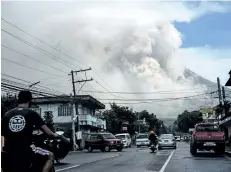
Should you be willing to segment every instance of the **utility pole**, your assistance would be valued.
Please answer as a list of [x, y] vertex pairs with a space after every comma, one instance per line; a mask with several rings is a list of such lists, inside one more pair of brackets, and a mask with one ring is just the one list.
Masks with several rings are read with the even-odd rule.
[[224, 104], [226, 98], [225, 93], [225, 87], [223, 85], [222, 89], [223, 101]]
[[78, 102], [76, 100], [76, 92], [75, 83], [79, 83], [91, 81], [93, 80], [93, 78], [89, 79], [87, 79], [87, 76], [85, 80], [79, 80], [75, 81], [74, 74], [76, 74], [76, 75], [81, 72], [85, 72], [85, 77], [86, 75], [86, 71], [88, 71], [92, 69], [90, 68], [87, 69], [75, 71], [72, 70], [70, 75], [71, 75], [72, 79], [73, 93], [74, 95], [72, 100], [72, 104], [74, 104], [75, 108], [75, 113], [77, 114], [72, 113], [72, 129], [73, 145], [73, 150], [75, 150], [76, 141], [75, 134], [75, 121], [77, 118], [77, 130], [80, 131], [79, 119], [78, 108]]
[[[223, 108], [225, 105], [225, 98], [226, 100], [225, 91], [225, 87], [223, 85], [222, 89], [223, 101], [223, 106], [224, 104]], [[223, 114], [227, 115], [226, 114], [226, 111], [224, 107], [223, 109]]]
[[222, 98], [221, 93], [220, 80], [218, 76], [217, 78], [218, 92], [219, 104], [222, 105]]
[[[220, 81], [219, 77], [217, 77], [217, 81], [218, 91], [219, 105], [222, 106], [222, 99], [221, 92]], [[219, 123], [219, 113], [218, 115], [218, 125]]]

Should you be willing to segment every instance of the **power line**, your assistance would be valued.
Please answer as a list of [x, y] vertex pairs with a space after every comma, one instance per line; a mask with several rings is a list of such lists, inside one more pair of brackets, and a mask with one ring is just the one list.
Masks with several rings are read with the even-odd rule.
[[[66, 53], [63, 52], [51, 45], [47, 43], [41, 39], [31, 34], [19, 27], [12, 23], [8, 21], [3, 18], [1, 18], [1, 20], [7, 23], [15, 28], [28, 35], [40, 42], [55, 50], [64, 55], [74, 60], [83, 65], [87, 67], [89, 65], [87, 65], [82, 62], [71, 56]], [[114, 91], [110, 85], [97, 73], [95, 71], [95, 73], [108, 87]], [[79, 66], [78, 68], [80, 68]]]
[[52, 66], [48, 64], [38, 60], [34, 58], [22, 53], [11, 48], [2, 44], [1, 45], [1, 46], [16, 53], [28, 58], [33, 60], [37, 62], [47, 66], [56, 70], [60, 72], [66, 73], [66, 72], [62, 70]]
[[[95, 82], [107, 91], [110, 93], [108, 94], [110, 94], [116, 97], [118, 95], [116, 95], [112, 93], [110, 91], [97, 81], [95, 79]], [[123, 97], [119, 95], [119, 97], [123, 98]]]
[[8, 21], [2, 18], [0, 19], [7, 23], [19, 30], [35, 39], [51, 48], [70, 58], [77, 61], [81, 64], [87, 67], [87, 65], [80, 61], [75, 58], [74, 58], [63, 52], [53, 46], [52, 46], [44, 41], [40, 39], [37, 37], [36, 37], [22, 29]]
[[[59, 94], [65, 94], [61, 92], [47, 87], [40, 85], [38, 85], [34, 88], [36, 89], [40, 89], [41, 90], [42, 87], [43, 88]], [[2, 78], [2, 82], [11, 83], [18, 85], [23, 85], [24, 87], [28, 87], [28, 86], [22, 83], [21, 83], [14, 81]], [[25, 83], [32, 84], [30, 83], [34, 83], [35, 82], [28, 81], [18, 78], [8, 75], [4, 74], [1, 74], [7, 76], [11, 78], [18, 79], [16, 80], [23, 81]], [[41, 87], [41, 88], [39, 88], [37, 87]]]
[[169, 92], [165, 91], [167, 92], [160, 91], [148, 92], [112, 92], [98, 91], [86, 90], [82, 90], [82, 92], [96, 93], [100, 93], [103, 94], [101, 93], [108, 94], [116, 93], [121, 94], [142, 94], [140, 95], [145, 94], [169, 94], [184, 93], [202, 93], [202, 91], [198, 92], [193, 91], [189, 92], [185, 91], [181, 91], [177, 92], [179, 91], [175, 92], [174, 90], [169, 90]]
[[[21, 91], [22, 89], [26, 89], [25, 88], [9, 84], [1, 83], [1, 87], [6, 88], [17, 91]], [[56, 96], [54, 97], [59, 96], [51, 93], [50, 93], [39, 91], [31, 89], [29, 90], [33, 93], [34, 93], [44, 96]]]
[[[0, 29], [4, 32], [16, 39], [33, 48], [47, 56], [50, 57], [55, 60], [69, 67], [73, 68], [74, 65], [64, 60], [59, 57], [54, 55], [47, 51], [37, 46], [36, 46], [33, 44], [21, 38], [20, 38], [17, 36], [3, 29]], [[66, 63], [63, 63], [64, 62]]]
[[189, 96], [179, 97], [171, 98], [167, 98], [153, 99], [100, 99], [98, 100], [103, 100], [116, 101], [120, 100], [121, 101], [160, 101], [165, 100], [167, 101], [172, 100], [185, 99], [194, 97], [198, 97], [199, 96], [211, 94], [216, 92], [218, 91], [214, 91], [209, 93], [200, 94]]
[[62, 76], [55, 74], [47, 72], [42, 70], [27, 66], [23, 64], [17, 63], [19, 62], [12, 61], [8, 59], [6, 59], [2, 57], [2, 60], [4, 60], [18, 65], [29, 68], [33, 70], [34, 70], [48, 74], [56, 76], [62, 77]]

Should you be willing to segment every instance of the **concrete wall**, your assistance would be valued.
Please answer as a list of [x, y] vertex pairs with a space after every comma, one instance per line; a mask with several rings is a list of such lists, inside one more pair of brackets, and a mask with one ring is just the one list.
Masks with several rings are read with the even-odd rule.
[[[106, 129], [106, 121], [100, 119], [96, 120], [98, 119], [94, 116], [94, 110], [80, 104], [78, 109], [79, 115], [80, 125], [89, 125], [97, 126], [97, 123], [103, 125], [104, 125], [104, 129]], [[41, 117], [43, 117], [45, 111], [52, 111], [54, 118], [54, 123], [69, 123], [72, 121], [72, 117], [70, 113], [70, 116], [58, 116], [58, 109], [62, 104], [40, 104], [38, 105], [39, 109], [34, 108], [35, 111], [40, 112]], [[74, 105], [72, 108], [73, 108], [72, 112], [76, 112], [75, 111]], [[85, 121], [87, 120], [87, 124], [84, 122], [85, 123], [81, 123], [81, 121]], [[72, 107], [70, 106], [72, 105], [68, 104], [66, 105]]]

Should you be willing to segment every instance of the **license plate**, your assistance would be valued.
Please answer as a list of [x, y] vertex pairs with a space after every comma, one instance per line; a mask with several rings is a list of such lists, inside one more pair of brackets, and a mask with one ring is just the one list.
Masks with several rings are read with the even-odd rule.
[[164, 140], [164, 142], [168, 142], [168, 140]]
[[209, 146], [214, 146], [217, 145], [213, 142], [205, 142], [204, 145]]
[[140, 143], [143, 145], [144, 145], [144, 142]]

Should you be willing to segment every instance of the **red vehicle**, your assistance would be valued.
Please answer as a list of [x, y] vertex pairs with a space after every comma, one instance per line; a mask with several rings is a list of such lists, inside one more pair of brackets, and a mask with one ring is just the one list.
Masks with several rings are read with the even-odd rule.
[[102, 151], [103, 152], [110, 152], [110, 150], [115, 149], [118, 151], [122, 151], [123, 149], [123, 144], [121, 139], [117, 139], [113, 134], [109, 133], [91, 133], [90, 135], [89, 133], [87, 140], [86, 138], [85, 147], [90, 152], [91, 152], [95, 149], [98, 149]]
[[225, 136], [224, 132], [221, 131], [218, 124], [212, 123], [201, 123], [196, 125], [191, 138], [190, 143], [190, 151], [192, 155], [196, 155], [197, 154], [197, 150], [208, 150], [206, 151], [213, 150], [219, 154], [223, 154], [225, 151]]

